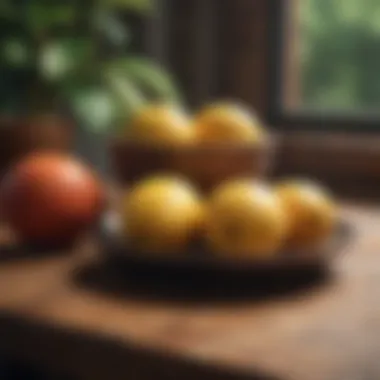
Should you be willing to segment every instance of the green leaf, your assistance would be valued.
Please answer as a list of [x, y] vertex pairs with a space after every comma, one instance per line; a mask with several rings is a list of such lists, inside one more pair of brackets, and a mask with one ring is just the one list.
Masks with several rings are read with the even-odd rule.
[[181, 104], [182, 102], [181, 95], [176, 87], [172, 78], [167, 72], [147, 59], [133, 57], [133, 58], [118, 59], [110, 64], [113, 69], [121, 75], [125, 75], [129, 77], [131, 82], [133, 82], [146, 96], [152, 100], [171, 102]]
[[11, 1], [4, 0], [0, 0], [0, 17], [6, 19], [11, 19], [15, 17], [16, 13], [10, 2]]
[[30, 49], [26, 42], [18, 38], [10, 38], [3, 42], [1, 48], [1, 60], [7, 65], [15, 67], [26, 67], [30, 63], [32, 58]]
[[49, 80], [55, 81], [65, 79], [67, 76], [76, 74], [80, 70], [86, 69], [86, 65], [90, 64], [95, 51], [95, 47], [92, 40], [64, 38], [66, 39], [57, 40], [50, 43], [45, 46], [41, 53], [40, 60], [40, 67], [41, 75]]
[[114, 70], [110, 70], [105, 73], [105, 80], [110, 91], [113, 94], [116, 105], [117, 104], [119, 111], [119, 119], [125, 120], [129, 118], [133, 113], [144, 105], [146, 101], [143, 95], [136, 85], [129, 79], [127, 75], [122, 75], [118, 72]]
[[47, 4], [36, 1], [30, 1], [26, 3], [26, 24], [35, 34], [39, 34], [53, 27], [68, 26], [73, 25], [77, 14], [77, 10], [74, 4], [54, 4], [54, 2]]
[[110, 127], [113, 126], [117, 119], [118, 114], [118, 110], [113, 97], [109, 91], [100, 85], [95, 83], [89, 83], [85, 84], [81, 84], [73, 85], [66, 89], [66, 97], [68, 98], [68, 102], [75, 116], [83, 127], [86, 128], [95, 133], [103, 133], [109, 130]]
[[153, 7], [153, 0], [99, 0], [100, 4], [114, 7], [119, 8], [130, 10], [137, 12], [145, 12], [150, 11]]
[[114, 14], [109, 12], [102, 11], [97, 13], [94, 20], [96, 29], [104, 36], [105, 36], [109, 43], [115, 46], [120, 47], [120, 46], [124, 47], [130, 42], [131, 38], [130, 32], [127, 28], [125, 24]]

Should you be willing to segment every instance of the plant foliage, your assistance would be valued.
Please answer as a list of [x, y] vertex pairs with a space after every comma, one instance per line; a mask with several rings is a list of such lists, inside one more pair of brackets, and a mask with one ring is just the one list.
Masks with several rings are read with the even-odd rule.
[[128, 49], [132, 37], [131, 32], [120, 16], [124, 12], [149, 12], [153, 8], [150, 0], [0, 0], [0, 100], [1, 112], [33, 112], [51, 108], [64, 104], [86, 126], [97, 132], [110, 127], [127, 118], [137, 108], [150, 100], [158, 100], [174, 102], [181, 100], [171, 77], [166, 71], [148, 59], [134, 56]]

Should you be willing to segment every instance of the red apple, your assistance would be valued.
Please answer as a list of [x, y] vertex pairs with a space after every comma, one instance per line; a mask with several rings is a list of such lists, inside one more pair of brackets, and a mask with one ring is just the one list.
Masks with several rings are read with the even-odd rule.
[[64, 244], [72, 242], [90, 226], [94, 223], [102, 211], [105, 201], [103, 186], [92, 171], [77, 160], [69, 156], [57, 153], [44, 152], [30, 155], [11, 168], [2, 181], [0, 188], [0, 196], [1, 210], [6, 220], [23, 241], [41, 244]]

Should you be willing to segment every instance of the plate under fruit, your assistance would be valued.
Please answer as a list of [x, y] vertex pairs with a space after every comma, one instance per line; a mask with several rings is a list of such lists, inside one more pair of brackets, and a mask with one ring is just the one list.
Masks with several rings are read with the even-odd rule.
[[349, 223], [343, 220], [339, 222], [333, 235], [324, 245], [312, 251], [282, 251], [273, 257], [265, 259], [229, 259], [221, 258], [201, 248], [193, 248], [186, 252], [180, 252], [176, 254], [152, 254], [139, 252], [128, 245], [120, 232], [120, 221], [115, 213], [108, 213], [103, 219], [100, 226], [100, 236], [104, 252], [112, 261], [122, 265], [136, 266], [148, 268], [169, 270], [201, 271], [216, 271], [241, 273], [246, 272], [258, 273], [277, 272], [295, 272], [310, 269], [328, 267], [330, 263], [343, 249], [351, 240], [353, 231]]

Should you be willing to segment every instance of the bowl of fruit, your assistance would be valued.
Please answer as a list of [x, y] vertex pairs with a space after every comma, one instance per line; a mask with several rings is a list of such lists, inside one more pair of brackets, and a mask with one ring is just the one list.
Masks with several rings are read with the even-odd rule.
[[272, 185], [258, 179], [243, 178], [224, 181], [205, 196], [193, 184], [183, 177], [164, 174], [152, 176], [139, 181], [123, 196], [117, 208], [106, 215], [101, 226], [101, 237], [108, 257], [119, 264], [137, 264], [161, 269], [212, 270], [265, 273], [269, 271], [294, 271], [315, 267], [326, 267], [350, 237], [350, 227], [339, 219], [336, 202], [322, 186], [307, 180], [291, 180]]
[[120, 183], [124, 185], [131, 185], [140, 179], [152, 174], [162, 172], [170, 172], [185, 176], [202, 190], [209, 190], [227, 179], [243, 177], [252, 177], [257, 178], [266, 174], [272, 161], [273, 147], [273, 141], [259, 119], [251, 112], [240, 105], [229, 103], [219, 103], [204, 108], [192, 119], [183, 111], [173, 106], [163, 105], [153, 105], [143, 108], [137, 113], [124, 133], [112, 142], [110, 148], [110, 160], [116, 176]]

